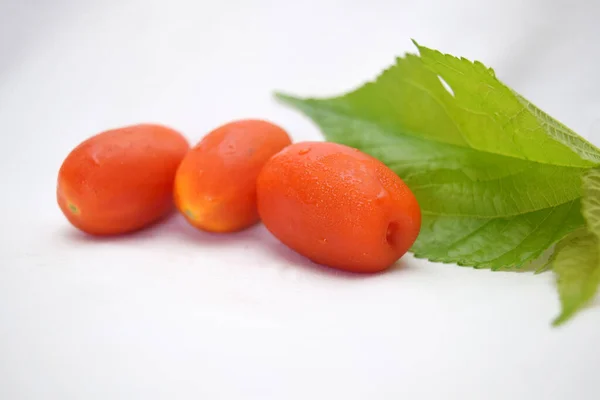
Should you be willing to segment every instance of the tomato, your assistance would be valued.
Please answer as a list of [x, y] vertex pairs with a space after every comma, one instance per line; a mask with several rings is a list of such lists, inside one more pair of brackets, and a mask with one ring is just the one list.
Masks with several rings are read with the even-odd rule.
[[202, 230], [214, 232], [232, 232], [244, 229], [259, 221], [256, 203], [256, 179], [261, 169], [270, 157], [292, 143], [285, 130], [267, 121], [248, 119], [230, 122], [208, 133], [189, 153], [184, 159], [177, 172], [175, 182], [175, 204], [190, 224]]
[[57, 200], [62, 211], [71, 224], [85, 232], [96, 235], [112, 235], [134, 231], [145, 227], [160, 219], [173, 209], [172, 193], [175, 174], [179, 164], [189, 149], [189, 144], [179, 132], [163, 126], [150, 124], [140, 124], [101, 132], [78, 145], [65, 159], [59, 171], [57, 187]]
[[387, 269], [409, 250], [416, 239], [421, 226], [421, 213], [416, 198], [407, 186], [396, 174], [380, 161], [355, 149], [339, 144], [324, 142], [303, 142], [289, 146], [270, 159], [261, 171], [257, 181], [258, 211], [265, 226], [273, 235], [290, 248], [319, 264], [354, 272], [375, 272]]

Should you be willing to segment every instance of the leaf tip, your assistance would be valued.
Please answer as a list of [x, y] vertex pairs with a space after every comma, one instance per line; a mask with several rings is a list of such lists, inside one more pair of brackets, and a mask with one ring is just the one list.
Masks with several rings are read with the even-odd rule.
[[283, 92], [279, 92], [275, 91], [273, 95], [274, 95], [275, 99], [279, 102], [286, 105], [298, 108], [299, 107], [305, 102], [305, 99], [289, 94]]
[[538, 275], [546, 272], [552, 269], [551, 265], [552, 264], [548, 263], [544, 265], [543, 265], [535, 270], [534, 273], [534, 275]]
[[555, 318], [552, 322], [552, 326], [554, 327], [558, 327], [562, 325], [570, 319], [573, 314], [573, 312], [568, 312], [570, 311], [563, 310], [560, 315]]
[[412, 42], [419, 52], [420, 53], [422, 53], [423, 50], [427, 50], [427, 48], [421, 45], [413, 38], [411, 38], [411, 42]]
[[297, 100], [299, 99], [295, 96], [283, 92], [275, 91], [273, 94], [273, 95], [278, 101], [287, 102]]
[[560, 313], [552, 322], [552, 327], [557, 327], [562, 325], [573, 318], [577, 314], [586, 306], [586, 303], [581, 303], [575, 304], [571, 304], [563, 305]]

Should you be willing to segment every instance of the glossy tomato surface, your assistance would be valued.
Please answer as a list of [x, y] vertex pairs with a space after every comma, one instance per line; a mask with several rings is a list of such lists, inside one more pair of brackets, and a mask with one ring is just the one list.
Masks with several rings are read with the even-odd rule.
[[270, 159], [259, 176], [257, 184], [258, 208], [262, 220], [269, 231], [287, 246], [317, 263], [353, 272], [377, 272], [389, 267], [408, 251], [419, 233], [421, 221], [420, 208], [414, 195], [402, 180], [391, 170], [380, 161], [353, 148], [329, 142], [304, 142], [291, 145]]
[[189, 148], [187, 140], [178, 132], [165, 126], [150, 124], [140, 124], [102, 132], [86, 140], [76, 147], [65, 159], [58, 173], [57, 196], [58, 204], [66, 217], [74, 226], [88, 233], [98, 235], [111, 235], [135, 231], [156, 221], [173, 209], [173, 184], [176, 170]]
[[175, 201], [178, 208], [190, 224], [202, 230], [213, 232], [232, 232], [241, 230], [257, 223], [259, 219], [256, 203], [256, 180], [260, 171], [269, 158], [291, 143], [290, 137], [282, 128], [268, 121], [252, 119], [234, 121], [221, 126], [210, 132], [189, 152], [178, 169], [175, 184]]

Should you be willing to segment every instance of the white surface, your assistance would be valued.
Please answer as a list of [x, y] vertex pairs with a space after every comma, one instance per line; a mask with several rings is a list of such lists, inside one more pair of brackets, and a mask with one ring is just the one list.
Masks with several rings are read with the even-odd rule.
[[586, 311], [562, 329], [551, 330], [548, 323], [559, 311], [551, 274], [494, 273], [415, 261], [408, 256], [390, 273], [360, 278], [315, 267], [279, 244], [260, 226], [237, 235], [214, 236], [194, 231], [176, 217], [158, 228], [125, 238], [97, 241], [84, 238], [68, 225], [55, 204], [55, 179], [60, 163], [73, 146], [90, 135], [107, 128], [143, 121], [165, 122], [183, 131], [194, 142], [215, 126], [238, 117], [266, 117], [286, 127], [296, 140], [321, 138], [317, 129], [304, 117], [273, 102], [270, 92], [275, 89], [310, 95], [332, 94], [347, 90], [376, 75], [398, 55], [411, 49], [410, 36], [427, 46], [481, 60], [495, 68], [499, 76], [552, 115], [599, 144], [600, 94], [597, 1], [568, 6], [557, 2], [510, 0], [486, 6], [481, 1], [427, 2], [379, 0], [361, 1], [152, 1], [0, 0], [0, 178], [3, 184], [0, 213], [0, 399], [7, 399], [434, 399], [600, 399], [600, 345], [600, 306]]

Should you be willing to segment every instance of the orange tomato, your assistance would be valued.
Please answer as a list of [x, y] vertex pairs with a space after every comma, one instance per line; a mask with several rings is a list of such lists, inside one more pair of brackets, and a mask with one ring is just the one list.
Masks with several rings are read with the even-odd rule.
[[263, 223], [270, 232], [287, 246], [317, 263], [352, 272], [377, 272], [388, 268], [407, 252], [417, 238], [421, 223], [420, 208], [414, 195], [402, 180], [391, 170], [380, 161], [353, 148], [329, 142], [305, 142], [291, 145], [272, 157], [262, 170], [257, 181], [258, 210]]
[[283, 129], [267, 121], [249, 119], [235, 121], [224, 125], [207, 134], [188, 154], [182, 162], [177, 172], [175, 182], [175, 202], [179, 210], [192, 225], [202, 230], [214, 232], [230, 232], [242, 230], [258, 222], [259, 218], [256, 206], [256, 179], [262, 167], [269, 158], [291, 143], [289, 136]]
[[98, 134], [81, 143], [65, 159], [58, 174], [57, 195], [58, 204], [66, 217], [74, 226], [87, 233], [97, 235], [111, 235], [135, 231], [156, 221], [173, 209], [172, 192], [174, 177], [179, 164], [189, 149], [189, 144], [179, 132], [163, 126], [150, 124], [141, 124], [132, 126], [109, 130]]

